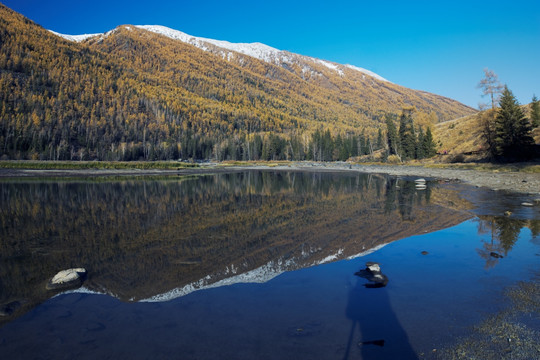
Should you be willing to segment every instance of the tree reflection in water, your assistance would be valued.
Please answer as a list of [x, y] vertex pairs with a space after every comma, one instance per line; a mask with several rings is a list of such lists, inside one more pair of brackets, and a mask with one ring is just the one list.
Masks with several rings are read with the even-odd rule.
[[401, 238], [458, 224], [471, 217], [447, 202], [458, 194], [439, 189], [416, 191], [413, 183], [388, 177], [366, 174], [311, 173], [274, 171], [247, 171], [206, 176], [130, 179], [84, 179], [4, 181], [0, 185], [0, 280], [0, 305], [27, 299], [26, 303], [15, 313], [22, 313], [55, 294], [44, 290], [43, 283], [61, 269], [84, 266], [90, 273], [84, 286], [93, 291], [111, 293], [123, 301], [135, 301], [161, 294], [176, 288], [206, 281], [206, 285], [263, 267], [279, 272], [310, 266], [333, 259], [343, 259]]
[[518, 239], [523, 228], [529, 228], [532, 235], [531, 241], [537, 241], [540, 230], [540, 220], [529, 220], [513, 219], [507, 216], [481, 216], [477, 218], [478, 228], [478, 233], [490, 237], [486, 240], [482, 240], [482, 248], [477, 249], [478, 254], [486, 261], [485, 268], [488, 269], [494, 267], [498, 262], [509, 254]]

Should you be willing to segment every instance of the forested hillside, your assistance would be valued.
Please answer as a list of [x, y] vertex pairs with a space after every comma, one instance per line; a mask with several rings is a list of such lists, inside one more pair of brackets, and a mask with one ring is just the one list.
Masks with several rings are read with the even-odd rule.
[[0, 157], [4, 159], [103, 160], [214, 159], [295, 159], [338, 160], [364, 153], [383, 144], [376, 138], [384, 127], [385, 113], [399, 114], [404, 106], [414, 106], [420, 123], [431, 123], [473, 113], [473, 109], [450, 99], [427, 93], [408, 89], [349, 69], [336, 73], [315, 62], [309, 64], [311, 76], [306, 76], [299, 67], [284, 67], [239, 54], [231, 59], [221, 56], [219, 51], [205, 51], [186, 43], [131, 26], [122, 26], [107, 34], [78, 43], [61, 38], [0, 4]]

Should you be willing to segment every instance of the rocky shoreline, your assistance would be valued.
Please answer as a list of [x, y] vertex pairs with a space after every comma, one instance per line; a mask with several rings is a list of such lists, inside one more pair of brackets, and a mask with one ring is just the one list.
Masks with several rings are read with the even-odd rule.
[[514, 172], [505, 172], [425, 167], [421, 166], [399, 165], [365, 165], [351, 164], [342, 162], [330, 163], [302, 162], [292, 162], [287, 164], [249, 165], [238, 165], [230, 166], [222, 164], [206, 164], [198, 168], [188, 168], [175, 170], [147, 169], [143, 170], [133, 169], [112, 170], [108, 169], [48, 170], [14, 169], [0, 169], [0, 178], [13, 177], [88, 177], [111, 176], [156, 176], [179, 175], [190, 175], [239, 171], [250, 169], [273, 170], [324, 171], [349, 171], [386, 174], [396, 176], [416, 176], [437, 179], [459, 180], [470, 185], [492, 189], [540, 196], [540, 174], [536, 173]]
[[540, 174], [516, 172], [500, 172], [457, 169], [445, 169], [429, 168], [417, 166], [358, 166], [359, 171], [382, 173], [399, 176], [418, 176], [439, 179], [456, 179], [473, 186], [488, 188], [494, 190], [503, 190], [527, 194], [540, 195]]

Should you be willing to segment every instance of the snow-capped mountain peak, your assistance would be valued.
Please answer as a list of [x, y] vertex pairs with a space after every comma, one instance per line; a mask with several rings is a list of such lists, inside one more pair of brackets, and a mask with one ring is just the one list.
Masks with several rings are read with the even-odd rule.
[[63, 34], [50, 30], [49, 29], [50, 32], [67, 40], [75, 42], [81, 42], [89, 38], [104, 35], [99, 33], [95, 34], [91, 34], [71, 35], [67, 35]]
[[[296, 56], [325, 66], [343, 76], [343, 68], [348, 68], [365, 74], [373, 77], [381, 81], [389, 81], [375, 73], [365, 69], [351, 65], [342, 65], [324, 60], [317, 59], [306, 56], [293, 54], [287, 51], [280, 50], [258, 42], [252, 43], [233, 43], [225, 41], [192, 36], [177, 30], [171, 29], [167, 27], [158, 25], [137, 25], [136, 27], [142, 29], [188, 43], [207, 51], [209, 50], [205, 44], [211, 44], [218, 47], [256, 58], [263, 61], [277, 65], [285, 64], [292, 64]], [[227, 54], [227, 58], [230, 58], [230, 54]]]
[[369, 70], [363, 68], [348, 64], [344, 65], [344, 66], [350, 69], [358, 71], [373, 77], [377, 79], [382, 81], [389, 82], [388, 80], [373, 72]]
[[[238, 53], [258, 59], [278, 66], [291, 65], [295, 63], [301, 63], [305, 73], [306, 72], [318, 73], [310, 66], [304, 64], [311, 63], [321, 65], [335, 72], [340, 76], [344, 76], [344, 70], [347, 69], [357, 71], [381, 81], [390, 82], [374, 72], [352, 65], [344, 65], [306, 56], [291, 53], [287, 51], [277, 49], [272, 47], [258, 42], [252, 43], [233, 43], [226, 41], [193, 36], [180, 31], [159, 25], [136, 25], [135, 27], [195, 46], [203, 50], [220, 54], [224, 58], [229, 60], [235, 56], [234, 53]], [[116, 30], [112, 30], [104, 34], [66, 35], [51, 31], [53, 33], [66, 39], [71, 41], [80, 42], [92, 37], [103, 36], [107, 36]], [[126, 29], [130, 30], [132, 28], [126, 25]], [[220, 48], [217, 51], [214, 47]]]
[[275, 62], [273, 61], [278, 54], [282, 53], [282, 51], [261, 43], [232, 43], [227, 41], [211, 39], [189, 35], [180, 31], [168, 28], [164, 26], [156, 25], [138, 25], [135, 27], [142, 29], [168, 37], [172, 39], [180, 40], [193, 45], [204, 50], [208, 51], [208, 47], [207, 44], [211, 44], [217, 47], [233, 51], [268, 62]]

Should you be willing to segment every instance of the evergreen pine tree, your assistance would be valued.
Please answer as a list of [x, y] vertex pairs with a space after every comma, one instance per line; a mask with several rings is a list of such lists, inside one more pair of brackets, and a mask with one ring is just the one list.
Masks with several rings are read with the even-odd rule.
[[512, 92], [505, 86], [500, 102], [500, 108], [497, 115], [495, 125], [495, 140], [497, 155], [514, 159], [526, 158], [530, 155], [531, 148], [534, 143], [534, 141], [530, 134], [532, 129], [530, 123], [524, 114]]
[[329, 129], [327, 129], [324, 133], [322, 141], [323, 141], [323, 161], [332, 161], [333, 157], [333, 150], [334, 146], [331, 134]]
[[338, 134], [334, 142], [334, 158], [335, 158], [340, 161], [346, 161], [349, 157], [350, 156], [348, 146], [348, 142], [343, 140], [340, 134]]
[[537, 99], [535, 95], [534, 94], [532, 99], [531, 106], [531, 115], [530, 113], [531, 123], [533, 128], [540, 126], [540, 103], [538, 99]]
[[401, 148], [401, 156], [406, 159], [415, 158], [416, 148], [416, 140], [414, 132], [413, 123], [412, 117], [403, 113], [400, 118], [399, 137]]
[[387, 137], [388, 149], [389, 156], [390, 155], [399, 155], [399, 147], [400, 149], [398, 135], [396, 127], [394, 123], [393, 116], [392, 114], [386, 114]]
[[365, 130], [363, 130], [361, 136], [361, 142], [360, 140], [361, 146], [361, 153], [362, 155], [366, 155], [370, 153], [369, 148], [368, 142], [368, 138], [365, 135]]
[[350, 140], [351, 156], [354, 157], [358, 156], [359, 154], [358, 143], [358, 139], [355, 135], [351, 136]]
[[425, 149], [424, 147], [425, 137], [421, 125], [418, 130], [418, 135], [416, 143], [416, 159], [422, 159], [426, 157]]
[[436, 147], [435, 145], [430, 127], [428, 127], [426, 131], [425, 135], [423, 139], [423, 146], [425, 157], [432, 157], [436, 155]]
[[383, 144], [383, 137], [381, 128], [379, 128], [378, 131], [376, 147], [376, 150], [382, 149], [384, 145]]

